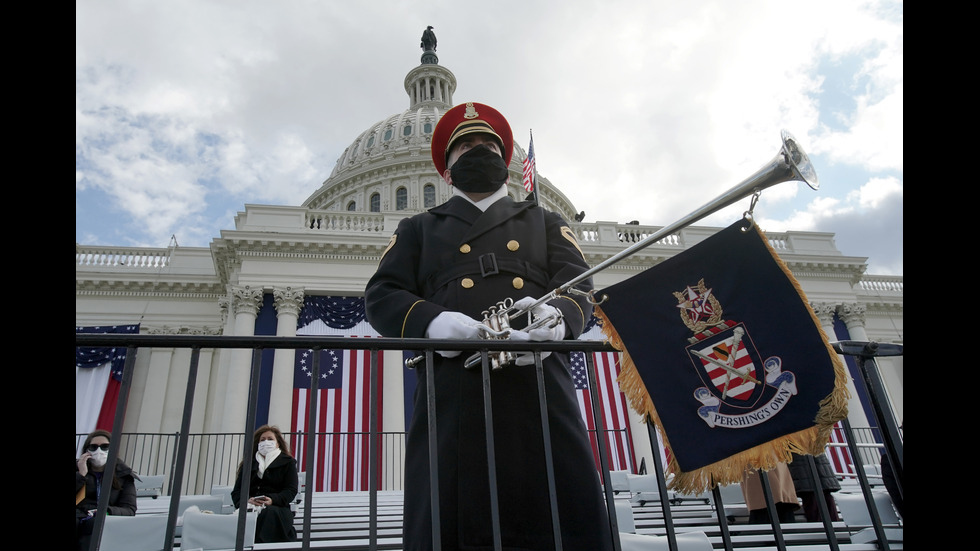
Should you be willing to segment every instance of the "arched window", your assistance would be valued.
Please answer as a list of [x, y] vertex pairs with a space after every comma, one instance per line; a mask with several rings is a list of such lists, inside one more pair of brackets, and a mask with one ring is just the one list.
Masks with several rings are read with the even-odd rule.
[[392, 129], [388, 128], [385, 133], [384, 136], [384, 141], [389, 141], [392, 137]]
[[407, 207], [407, 189], [404, 187], [399, 187], [396, 191], [396, 210], [405, 210]]
[[428, 134], [432, 132], [433, 128], [433, 126], [431, 122], [426, 122], [423, 127], [424, 131], [424, 133]]
[[373, 193], [370, 198], [370, 212], [380, 212], [380, 193]]
[[368, 148], [370, 148], [374, 145], [375, 139], [376, 138], [372, 135], [369, 139], [367, 145]]
[[349, 211], [356, 211], [356, 202], [354, 201], [350, 201], [347, 205], [346, 210]]
[[403, 129], [403, 136], [411, 136], [413, 127], [410, 125], [406, 125]]
[[436, 194], [435, 190], [435, 186], [431, 184], [426, 184], [423, 189], [423, 199], [425, 208], [430, 208], [435, 206]]

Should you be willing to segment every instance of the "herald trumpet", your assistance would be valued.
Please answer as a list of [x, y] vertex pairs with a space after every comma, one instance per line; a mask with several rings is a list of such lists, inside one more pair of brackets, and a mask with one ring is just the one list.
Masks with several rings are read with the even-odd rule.
[[[777, 184], [792, 181], [802, 181], [814, 190], [819, 190], [819, 182], [816, 171], [804, 150], [790, 132], [781, 130], [782, 146], [772, 159], [743, 181], [680, 219], [666, 226], [560, 286], [526, 307], [519, 309], [513, 308], [513, 300], [504, 301], [485, 312], [484, 324], [487, 329], [480, 333], [489, 339], [505, 339], [509, 337], [510, 321], [524, 315], [531, 316], [531, 311], [538, 306], [567, 293], [583, 293], [573, 287], [592, 276], [676, 232], [750, 195], [758, 196], [764, 190]], [[513, 353], [493, 353], [491, 365], [497, 370], [513, 361]], [[530, 320], [536, 328], [548, 324], [557, 324], [558, 320], [545, 318]], [[467, 359], [465, 366], [472, 367], [480, 363], [480, 354], [475, 354]], [[600, 304], [605, 298], [596, 301], [594, 289], [588, 294], [593, 304]], [[745, 216], [752, 215], [750, 209]]]

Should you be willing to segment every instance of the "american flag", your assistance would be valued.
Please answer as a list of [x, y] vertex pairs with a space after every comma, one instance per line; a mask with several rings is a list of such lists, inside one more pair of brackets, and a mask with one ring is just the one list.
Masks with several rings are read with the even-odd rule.
[[[606, 431], [605, 443], [608, 454], [608, 469], [613, 470], [624, 470], [634, 472], [635, 458], [633, 450], [628, 411], [624, 396], [620, 389], [616, 379], [620, 369], [619, 353], [613, 352], [593, 353], [596, 371], [597, 391], [600, 401], [599, 409]], [[585, 352], [571, 352], [571, 371], [575, 384], [580, 410], [588, 430], [597, 470], [601, 468], [596, 430], [592, 408], [592, 396], [590, 391]]]
[[534, 189], [535, 157], [534, 158], [533, 139], [533, 135], [530, 139], [527, 155], [523, 162], [523, 186], [526, 192], [531, 193]]
[[[98, 348], [76, 348], [76, 433], [88, 433], [95, 429], [112, 430], [126, 357], [127, 348], [100, 347]], [[139, 334], [140, 324], [115, 326], [76, 326], [76, 333], [121, 334]]]
[[[292, 415], [292, 431], [315, 436], [313, 451], [315, 477], [306, 477], [313, 482], [315, 491], [365, 491], [369, 489], [370, 358], [370, 352], [366, 350], [321, 350], [316, 415], [311, 427], [307, 422], [313, 367], [313, 350], [296, 350]], [[382, 409], [382, 354], [378, 354], [377, 399], [377, 432], [381, 431]], [[306, 469], [306, 444], [303, 438], [298, 438], [293, 450], [302, 471]]]
[[839, 420], [832, 429], [828, 444], [825, 452], [830, 460], [835, 472], [839, 474], [847, 474], [854, 475], [855, 473], [849, 448], [847, 446], [847, 441], [842, 424]]

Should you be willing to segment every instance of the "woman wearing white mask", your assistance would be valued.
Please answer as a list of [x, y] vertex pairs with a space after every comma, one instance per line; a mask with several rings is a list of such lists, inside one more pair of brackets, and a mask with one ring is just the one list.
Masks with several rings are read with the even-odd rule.
[[[104, 430], [96, 430], [88, 435], [83, 446], [83, 452], [76, 462], [76, 538], [78, 551], [84, 551], [88, 549], [102, 487], [103, 476], [108, 457], [111, 433]], [[132, 516], [136, 514], [137, 506], [137, 494], [135, 486], [135, 473], [118, 457], [112, 482], [107, 514], [114, 515]]]
[[[250, 480], [248, 504], [263, 508], [257, 517], [255, 543], [296, 541], [296, 533], [293, 523], [294, 516], [290, 506], [298, 491], [298, 480], [297, 463], [290, 453], [288, 445], [278, 427], [265, 425], [255, 431], [253, 443], [254, 455]], [[236, 509], [240, 506], [243, 464], [240, 464], [231, 495]]]

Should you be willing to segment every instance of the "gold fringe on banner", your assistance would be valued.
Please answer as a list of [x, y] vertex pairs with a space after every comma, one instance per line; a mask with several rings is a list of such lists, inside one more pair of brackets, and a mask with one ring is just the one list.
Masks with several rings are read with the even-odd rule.
[[610, 321], [602, 311], [601, 306], [595, 306], [595, 313], [602, 323], [602, 331], [611, 345], [622, 352], [623, 359], [618, 381], [632, 408], [646, 420], [654, 423], [667, 449], [671, 451], [666, 471], [674, 475], [669, 487], [683, 493], [694, 494], [709, 490], [717, 484], [728, 484], [741, 481], [743, 472], [750, 468], [767, 471], [780, 462], [790, 463], [792, 453], [815, 455], [823, 453], [835, 423], [847, 417], [847, 405], [850, 395], [846, 387], [847, 372], [841, 359], [831, 345], [797, 280], [776, 253], [765, 236], [752, 222], [751, 229], [765, 244], [766, 248], [795, 289], [819, 331], [833, 366], [835, 375], [834, 390], [820, 402], [820, 408], [815, 418], [813, 427], [787, 435], [740, 452], [725, 459], [690, 472], [681, 472], [650, 395], [625, 345]]

